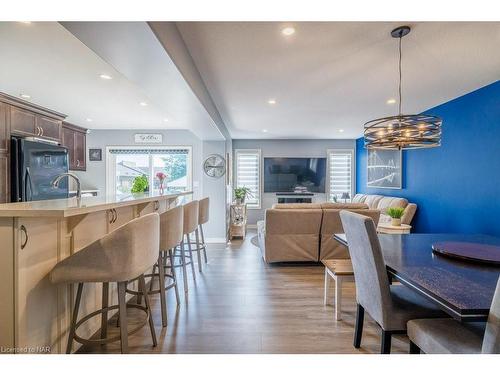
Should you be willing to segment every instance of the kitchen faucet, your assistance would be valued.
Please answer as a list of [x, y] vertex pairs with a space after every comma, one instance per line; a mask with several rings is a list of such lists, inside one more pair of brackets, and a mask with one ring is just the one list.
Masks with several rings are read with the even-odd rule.
[[79, 201], [81, 198], [81, 185], [79, 177], [72, 173], [63, 173], [59, 175], [52, 181], [52, 185], [55, 189], [56, 188], [58, 187], [60, 182], [63, 178], [67, 176], [69, 179], [69, 177], [73, 178], [76, 182], [77, 187], [77, 191], [76, 196]]

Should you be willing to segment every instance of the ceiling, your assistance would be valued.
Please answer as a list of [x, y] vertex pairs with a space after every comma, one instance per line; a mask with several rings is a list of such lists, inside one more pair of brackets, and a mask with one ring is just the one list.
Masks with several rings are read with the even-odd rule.
[[[390, 37], [390, 31], [401, 24], [385, 22], [179, 22], [177, 25], [219, 111], [233, 138], [356, 138], [362, 135], [363, 125], [368, 120], [397, 113], [397, 104], [386, 104], [388, 99], [397, 97], [398, 82], [397, 61], [397, 40]], [[403, 113], [418, 113], [500, 79], [500, 23], [419, 23], [409, 23], [413, 30], [403, 40]], [[284, 26], [294, 26], [296, 33], [286, 38], [281, 32]], [[274, 99], [277, 104], [268, 104], [268, 99]]]
[[[166, 52], [145, 22], [65, 23], [66, 28], [56, 22], [0, 22], [0, 91], [19, 97], [21, 93], [31, 95], [30, 101], [68, 115], [67, 121], [92, 129], [189, 129], [202, 139], [220, 140], [224, 139], [206, 111], [183, 78]], [[101, 79], [99, 74], [107, 74], [113, 78], [109, 80]]]

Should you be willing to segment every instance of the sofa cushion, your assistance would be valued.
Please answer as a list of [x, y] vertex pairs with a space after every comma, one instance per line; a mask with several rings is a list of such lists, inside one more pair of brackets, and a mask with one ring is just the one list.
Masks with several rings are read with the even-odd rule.
[[265, 226], [266, 224], [266, 234], [317, 234], [319, 235], [323, 213], [322, 209], [296, 209], [292, 210], [268, 209], [266, 212]]
[[[320, 250], [320, 259], [349, 259], [349, 253], [346, 247], [333, 238], [333, 235], [337, 233], [344, 233], [344, 231], [340, 217], [340, 212], [343, 210], [337, 209], [323, 209], [323, 217], [321, 227]], [[376, 226], [379, 223], [380, 210], [359, 209], [351, 209], [348, 211], [367, 216], [373, 219]]]
[[353, 203], [364, 203], [367, 195], [365, 194], [355, 194], [355, 195], [352, 200]]
[[408, 200], [404, 198], [394, 197], [390, 197], [386, 196], [379, 200], [377, 206], [375, 207], [383, 212], [384, 212], [388, 209], [386, 208], [395, 207], [400, 207], [405, 208], [408, 204]]
[[384, 197], [380, 195], [366, 195], [364, 202], [365, 203], [369, 206], [370, 209], [377, 209], [379, 201]]
[[324, 202], [326, 203], [321, 203], [321, 208], [324, 209], [368, 209], [368, 205], [364, 203], [344, 203]]
[[321, 209], [321, 204], [307, 203], [282, 203], [278, 204], [274, 204], [271, 209]]
[[319, 251], [319, 242], [321, 223], [323, 212], [320, 207], [319, 209], [295, 209], [291, 210], [281, 209], [270, 209], [266, 210], [265, 228], [265, 242], [261, 249], [265, 261], [269, 263], [274, 262], [299, 261], [318, 261]]

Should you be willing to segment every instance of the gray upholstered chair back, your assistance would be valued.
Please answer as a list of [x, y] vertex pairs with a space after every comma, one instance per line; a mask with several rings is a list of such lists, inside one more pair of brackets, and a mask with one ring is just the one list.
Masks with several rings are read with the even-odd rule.
[[487, 354], [500, 354], [500, 279], [499, 277], [497, 284], [495, 292], [489, 314], [482, 346], [482, 353]]
[[392, 303], [390, 292], [389, 282], [380, 246], [378, 239], [375, 225], [372, 219], [366, 216], [344, 210], [339, 213], [346, 236], [354, 273], [357, 297], [357, 301], [370, 315], [375, 320], [383, 327], [387, 326], [387, 321]]
[[199, 202], [199, 213], [198, 224], [204, 224], [208, 222], [209, 218], [209, 197], [208, 197], [201, 199]]
[[179, 244], [182, 240], [183, 236], [184, 214], [183, 206], [178, 206], [173, 208], [166, 211], [160, 215], [160, 250], [168, 250], [173, 248]]
[[195, 200], [183, 205], [184, 211], [184, 225], [183, 234], [189, 234], [193, 232], [197, 229], [198, 225], [199, 207], [199, 201]]
[[155, 264], [158, 258], [160, 233], [159, 216], [156, 212], [134, 219], [94, 242], [57, 264], [51, 272], [50, 279], [54, 283], [99, 282], [116, 282], [132, 280], [144, 273]]

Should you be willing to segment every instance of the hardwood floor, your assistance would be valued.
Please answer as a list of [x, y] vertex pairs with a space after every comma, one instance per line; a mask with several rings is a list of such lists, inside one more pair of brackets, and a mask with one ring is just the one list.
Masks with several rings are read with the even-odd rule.
[[[266, 265], [260, 255], [260, 250], [250, 242], [255, 233], [249, 232], [245, 241], [235, 241], [229, 246], [211, 244], [208, 249], [209, 264], [204, 266], [202, 275], [197, 271], [197, 280], [194, 284], [189, 270], [189, 294], [184, 296], [180, 279], [181, 305], [176, 309], [174, 290], [168, 292], [168, 325], [165, 329], [161, 325], [160, 304], [158, 294], [152, 298], [154, 318], [159, 345], [153, 349], [147, 326], [128, 338], [130, 353], [380, 353], [380, 330], [370, 318], [365, 315], [365, 325], [361, 349], [356, 349], [352, 346], [355, 315], [355, 289], [353, 283], [344, 283], [342, 321], [335, 322], [333, 306], [323, 306], [323, 294], [324, 270], [322, 266], [308, 265]], [[80, 348], [80, 353], [120, 353], [119, 342], [104, 346], [91, 346]], [[407, 353], [409, 344], [405, 335], [394, 335], [392, 347], [392, 353]], [[108, 329], [108, 334], [118, 333], [113, 317]], [[130, 312], [132, 322], [134, 314]]]

